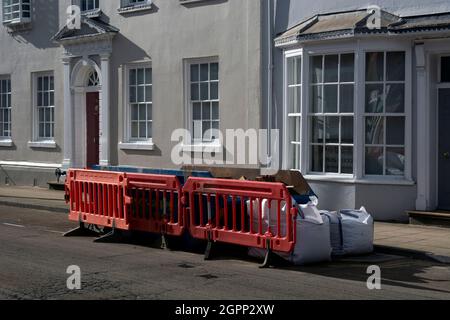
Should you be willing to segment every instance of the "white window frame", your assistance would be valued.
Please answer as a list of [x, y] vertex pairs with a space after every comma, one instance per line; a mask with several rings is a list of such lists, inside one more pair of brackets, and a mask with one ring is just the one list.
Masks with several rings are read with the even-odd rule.
[[[297, 50], [292, 50], [284, 52], [283, 66], [284, 74], [283, 97], [284, 102], [283, 113], [284, 114], [283, 121], [283, 141], [286, 141], [283, 145], [283, 153], [285, 156], [283, 160], [285, 168], [291, 169], [293, 165], [292, 163], [294, 144], [299, 146], [298, 164], [296, 168], [292, 170], [302, 170], [302, 154], [303, 156], [302, 147], [302, 139], [304, 136], [302, 131], [303, 126], [304, 89], [304, 74], [305, 76], [303, 49], [299, 49]], [[289, 113], [289, 99], [288, 70], [288, 59], [293, 58], [297, 58], [301, 57], [301, 84], [296, 85], [301, 87], [301, 93], [300, 113]], [[294, 141], [296, 142], [291, 141], [290, 136], [291, 131], [290, 122], [291, 118], [299, 118], [300, 124], [300, 129], [299, 136], [300, 142]]]
[[[308, 157], [307, 161], [308, 161], [307, 171], [310, 175], [338, 177], [345, 178], [353, 178], [355, 173], [355, 110], [357, 107], [355, 103], [356, 91], [356, 54], [354, 50], [341, 50], [338, 52], [320, 52], [309, 53], [308, 65], [310, 66], [313, 58], [317, 56], [322, 56], [322, 82], [311, 84], [311, 74], [308, 75], [309, 86], [308, 87], [308, 103], [305, 107], [305, 112], [307, 117], [308, 129], [308, 139], [307, 143]], [[322, 104], [322, 113], [314, 113], [310, 110], [311, 104], [311, 88], [314, 86], [322, 86], [322, 101], [323, 103], [325, 85], [337, 85], [337, 106], [339, 109], [340, 103], [340, 85], [354, 85], [353, 106], [353, 113], [347, 113], [338, 112], [334, 113], [324, 113]], [[335, 143], [328, 143], [325, 140], [321, 143], [312, 143], [311, 136], [312, 121], [313, 117], [320, 117], [324, 118], [331, 117], [339, 118], [339, 142]], [[341, 55], [352, 54], [354, 55], [354, 78], [352, 82], [343, 82], [340, 78], [340, 69]], [[338, 55], [338, 81], [331, 83], [325, 82], [325, 57], [331, 55]], [[329, 146], [338, 147], [338, 172], [334, 173], [330, 172], [326, 172], [326, 147]], [[311, 149], [313, 145], [322, 145], [323, 149], [323, 172], [317, 172], [312, 170]], [[351, 147], [353, 151], [353, 173], [341, 173], [342, 168], [341, 163], [342, 159], [341, 154], [341, 147]], [[341, 120], [346, 117], [353, 117], [353, 143], [341, 143], [341, 135], [342, 131]]]
[[[48, 148], [52, 149], [56, 148], [56, 144], [55, 140], [57, 123], [56, 110], [56, 81], [55, 76], [53, 71], [46, 71], [44, 72], [36, 72], [32, 74], [32, 133], [32, 140], [27, 145], [31, 148]], [[38, 78], [41, 77], [49, 77], [49, 76], [53, 77], [54, 85], [54, 106], [52, 106], [54, 113], [53, 126], [54, 124], [53, 133], [53, 137], [49, 138], [39, 136], [39, 118], [37, 102], [38, 90]]]
[[185, 127], [190, 134], [190, 136], [184, 138], [183, 151], [202, 152], [202, 151], [209, 152], [214, 152], [218, 153], [222, 152], [222, 143], [221, 139], [213, 139], [210, 141], [195, 141], [193, 134], [193, 113], [191, 101], [191, 65], [200, 64], [206, 64], [217, 63], [219, 64], [218, 87], [218, 100], [213, 100], [219, 104], [219, 131], [221, 124], [220, 116], [221, 112], [220, 102], [221, 94], [221, 79], [220, 62], [218, 57], [207, 57], [203, 58], [184, 59], [184, 75], [185, 97]]
[[[411, 85], [412, 81], [411, 60], [411, 49], [397, 46], [381, 46], [377, 48], [364, 48], [362, 55], [362, 59], [364, 63], [362, 82], [363, 86], [362, 102], [360, 106], [362, 115], [362, 119], [363, 141], [362, 151], [363, 159], [361, 164], [363, 177], [370, 180], [412, 180], [411, 164], [412, 160], [412, 125], [411, 121], [412, 115], [412, 94]], [[366, 117], [375, 116], [379, 116], [384, 118], [384, 132], [383, 137], [384, 141], [381, 146], [384, 150], [383, 170], [386, 170], [386, 155], [385, 151], [387, 147], [397, 147], [386, 144], [387, 129], [386, 124], [386, 117], [393, 116], [404, 117], [405, 121], [405, 140], [404, 145], [398, 146], [405, 149], [405, 162], [404, 175], [386, 175], [384, 171], [382, 175], [376, 175], [366, 174], [365, 165], [366, 142], [365, 121]], [[386, 83], [395, 83], [404, 84], [405, 88], [405, 108], [403, 113], [388, 113], [384, 112], [376, 114], [368, 114], [365, 110], [366, 84], [377, 83], [377, 82], [366, 82], [366, 54], [372, 52], [384, 52], [384, 81], [378, 81], [385, 87]], [[387, 65], [386, 58], [388, 52], [401, 52], [405, 53], [405, 81], [387, 81], [386, 76], [387, 73], [386, 68]], [[386, 97], [383, 96], [385, 106]]]
[[438, 85], [440, 85], [444, 87], [446, 87], [446, 85], [450, 85], [450, 81], [448, 82], [442, 82], [442, 69], [441, 71], [442, 63], [442, 58], [450, 58], [450, 54], [442, 54], [438, 56], [438, 61], [437, 65], [438, 69], [437, 71], [438, 79]]
[[[88, 6], [88, 1], [90, 0], [79, 0], [80, 7], [81, 13], [85, 13], [94, 12], [100, 10], [100, 0], [91, 0], [94, 1], [94, 8], [87, 8]], [[83, 10], [83, 2], [86, 2], [86, 10]]]
[[[9, 94], [9, 108], [0, 108], [0, 111], [3, 112], [3, 109], [9, 109], [9, 131], [10, 135], [8, 136], [0, 136], [0, 148], [1, 146], [5, 147], [9, 147], [12, 146], [12, 107], [13, 109], [12, 100], [12, 84], [10, 75], [0, 75], [0, 102], [0, 104], [2, 99], [2, 95], [6, 95]], [[9, 87], [10, 89], [8, 93], [3, 92], [1, 88], [2, 84], [1, 83], [3, 81], [9, 81]], [[4, 125], [5, 124], [4, 120], [0, 125]]]
[[[123, 106], [124, 120], [123, 141], [119, 143], [119, 149], [124, 150], [154, 150], [155, 145], [153, 141], [154, 133], [154, 129], [153, 125], [154, 121], [154, 92], [153, 88], [154, 78], [152, 65], [151, 61], [144, 61], [142, 62], [136, 62], [125, 65], [123, 69], [123, 84], [122, 88], [123, 96]], [[152, 104], [152, 136], [147, 139], [140, 139], [132, 138], [131, 129], [131, 107], [129, 89], [130, 84], [129, 81], [129, 74], [132, 69], [142, 69], [144, 68], [150, 68], [152, 71], [152, 101], [148, 104]]]
[[[2, 0], [2, 21], [4, 25], [18, 24], [31, 22], [32, 2], [32, 0], [18, 0], [18, 3], [9, 5], [6, 5], [5, 0]], [[14, 18], [10, 17], [9, 19], [6, 19], [5, 7], [10, 6], [12, 10], [15, 6], [19, 6], [18, 10], [13, 11], [8, 14], [19, 14], [19, 18]], [[27, 6], [25, 5], [29, 5], [29, 10], [24, 10], [24, 6]], [[24, 12], [28, 12], [29, 17], [24, 17]], [[23, 1], [27, 1], [26, 3]]]
[[[289, 160], [287, 151], [288, 143], [287, 135], [289, 131], [287, 123], [287, 86], [286, 57], [301, 53], [303, 65], [302, 70], [303, 74], [302, 115], [302, 122], [301, 171], [307, 180], [330, 181], [348, 183], [375, 184], [414, 185], [412, 178], [412, 48], [410, 42], [405, 39], [390, 39], [365, 39], [345, 41], [337, 43], [309, 44], [288, 49], [284, 51], [283, 66], [283, 103], [284, 107], [283, 144], [283, 169], [292, 170], [289, 166]], [[310, 98], [310, 72], [309, 67], [310, 55], [320, 55], [349, 53], [354, 52], [355, 58], [354, 134], [354, 140], [353, 175], [343, 174], [315, 174], [310, 172], [310, 157], [309, 144], [304, 142], [310, 142], [310, 124], [305, 114], [308, 110]], [[405, 51], [405, 57], [405, 176], [365, 176], [365, 126], [364, 122], [365, 100], [365, 53], [374, 51]]]

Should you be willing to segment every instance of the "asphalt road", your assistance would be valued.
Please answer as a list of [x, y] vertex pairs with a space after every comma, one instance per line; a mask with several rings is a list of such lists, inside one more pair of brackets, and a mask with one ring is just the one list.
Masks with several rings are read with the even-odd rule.
[[[61, 234], [75, 226], [62, 214], [0, 206], [0, 299], [450, 299], [450, 269], [448, 265], [406, 258], [377, 255], [363, 258], [304, 267], [282, 267], [267, 269], [258, 269], [258, 262], [233, 253], [221, 254], [211, 261], [204, 261], [202, 254], [182, 251], [166, 251], [140, 243], [97, 244], [92, 242], [93, 237], [63, 238]], [[368, 265], [379, 264], [382, 274], [381, 290], [368, 290], [366, 285]], [[81, 290], [71, 291], [66, 286], [67, 277], [66, 270], [69, 265], [78, 265], [81, 270]]]

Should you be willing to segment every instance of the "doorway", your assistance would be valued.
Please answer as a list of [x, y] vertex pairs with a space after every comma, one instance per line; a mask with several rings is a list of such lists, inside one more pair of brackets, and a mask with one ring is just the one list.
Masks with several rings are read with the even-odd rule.
[[87, 92], [86, 95], [86, 164], [88, 168], [99, 164], [99, 103], [99, 92]]
[[450, 210], [450, 135], [448, 130], [450, 126], [450, 88], [440, 88], [438, 92], [438, 106], [439, 112], [438, 117], [439, 121], [438, 125], [439, 129], [438, 136], [439, 141], [438, 144], [438, 199], [439, 209], [446, 210]]

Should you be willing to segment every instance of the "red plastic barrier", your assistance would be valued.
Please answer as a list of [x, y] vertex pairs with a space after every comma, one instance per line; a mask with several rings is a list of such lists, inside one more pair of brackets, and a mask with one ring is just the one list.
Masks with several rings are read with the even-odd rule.
[[130, 229], [153, 233], [161, 233], [170, 235], [179, 236], [183, 233], [184, 229], [183, 213], [181, 201], [182, 191], [181, 185], [177, 177], [168, 175], [138, 174], [130, 174], [126, 173], [127, 184], [126, 195], [130, 200], [127, 206], [128, 218]]
[[[212, 241], [216, 241], [283, 252], [292, 252], [296, 239], [296, 229], [293, 222], [298, 211], [292, 206], [292, 198], [285, 185], [281, 183], [258, 182], [250, 181], [196, 178], [190, 177], [183, 188], [183, 202], [190, 219], [189, 230], [194, 238]], [[268, 210], [264, 211], [267, 216], [263, 217], [262, 201], [267, 198]], [[275, 204], [275, 217], [271, 216], [272, 210]], [[286, 205], [283, 216], [281, 208]]]
[[69, 220], [107, 227], [113, 227], [125, 230], [129, 229], [126, 210], [124, 205], [125, 199], [126, 179], [123, 173], [83, 170], [68, 170], [65, 186], [66, 192], [66, 198], [70, 206]]

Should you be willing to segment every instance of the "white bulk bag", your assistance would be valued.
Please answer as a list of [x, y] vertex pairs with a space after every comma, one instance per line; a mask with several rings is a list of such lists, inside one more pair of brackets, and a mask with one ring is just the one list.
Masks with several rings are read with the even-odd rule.
[[[297, 240], [293, 252], [289, 254], [275, 251], [278, 255], [296, 265], [302, 265], [326, 261], [330, 261], [331, 257], [331, 253], [329, 223], [327, 219], [323, 219], [314, 203], [308, 203], [310, 204], [298, 206], [299, 210], [295, 223], [297, 235]], [[270, 214], [270, 224], [272, 232], [276, 234], [277, 226], [277, 202], [273, 201], [270, 210], [268, 207], [268, 200], [262, 200], [263, 226], [264, 233], [267, 229]], [[286, 205], [283, 201], [281, 208], [281, 233], [284, 237], [286, 230]], [[263, 258], [267, 251], [256, 248], [249, 248], [249, 255], [258, 258]], [[254, 230], [257, 230], [258, 222], [258, 201], [254, 201], [253, 210], [253, 224]], [[249, 210], [249, 202], [246, 204]]]
[[353, 255], [373, 253], [374, 222], [372, 217], [363, 206], [360, 210], [342, 210], [338, 213], [334, 212], [321, 212], [330, 220], [330, 229], [331, 245], [333, 249], [333, 255]]

